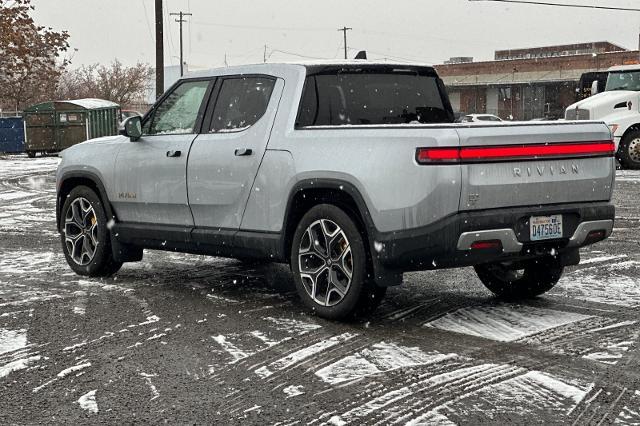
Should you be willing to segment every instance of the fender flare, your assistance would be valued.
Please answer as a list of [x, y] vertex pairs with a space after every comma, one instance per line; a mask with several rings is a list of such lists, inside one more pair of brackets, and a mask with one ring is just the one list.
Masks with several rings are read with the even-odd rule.
[[290, 216], [294, 198], [298, 192], [313, 189], [341, 191], [351, 197], [354, 201], [359, 214], [362, 219], [367, 238], [368, 248], [372, 262], [374, 275], [374, 279], [377, 285], [383, 287], [398, 285], [402, 283], [402, 273], [397, 271], [393, 271], [386, 268], [382, 265], [375, 249], [375, 241], [380, 233], [375, 226], [368, 207], [361, 193], [356, 186], [342, 179], [330, 178], [312, 178], [298, 181], [292, 188], [289, 194], [285, 211], [280, 251], [283, 255], [288, 251], [286, 246], [287, 242], [287, 231], [290, 225], [288, 222]]
[[70, 171], [63, 174], [61, 178], [60, 178], [58, 190], [56, 196], [56, 226], [59, 231], [60, 225], [61, 210], [64, 203], [60, 195], [59, 189], [63, 187], [64, 183], [70, 179], [86, 179], [92, 182], [98, 191], [98, 194], [104, 206], [106, 215], [108, 218], [115, 219], [115, 215], [106, 191], [105, 188], [100, 179], [95, 173], [88, 171]]

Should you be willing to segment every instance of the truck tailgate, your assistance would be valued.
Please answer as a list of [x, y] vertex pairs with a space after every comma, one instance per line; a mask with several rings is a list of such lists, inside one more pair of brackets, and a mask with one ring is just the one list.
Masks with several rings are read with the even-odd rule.
[[497, 208], [610, 200], [615, 173], [615, 162], [612, 154], [605, 150], [612, 140], [609, 128], [603, 123], [590, 122], [584, 123], [557, 122], [540, 124], [514, 123], [490, 126], [471, 126], [458, 129], [461, 152], [469, 154], [462, 162], [462, 184], [460, 204], [460, 211]]

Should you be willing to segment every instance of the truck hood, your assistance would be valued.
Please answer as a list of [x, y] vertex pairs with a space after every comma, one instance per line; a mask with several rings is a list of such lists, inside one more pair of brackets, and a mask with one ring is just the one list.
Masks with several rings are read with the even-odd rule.
[[581, 109], [591, 111], [593, 119], [599, 119], [604, 115], [614, 112], [614, 106], [622, 102], [632, 102], [633, 106], [638, 106], [639, 93], [634, 91], [611, 91], [600, 93], [573, 104], [566, 109], [568, 110], [579, 108]]
[[92, 151], [90, 146], [103, 145], [119, 145], [125, 143], [130, 143], [130, 139], [128, 137], [120, 135], [116, 135], [114, 136], [108, 136], [97, 138], [92, 139], [79, 143], [68, 148], [62, 151], [57, 156], [62, 157], [69, 154], [84, 151]]

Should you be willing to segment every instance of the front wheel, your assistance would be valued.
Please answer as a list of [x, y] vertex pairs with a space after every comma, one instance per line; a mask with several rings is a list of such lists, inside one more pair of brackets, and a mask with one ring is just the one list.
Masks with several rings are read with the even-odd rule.
[[101, 201], [93, 190], [85, 186], [78, 186], [72, 190], [66, 199], [62, 209], [60, 229], [63, 249], [67, 262], [73, 271], [80, 275], [95, 277], [101, 277], [113, 275], [123, 264], [113, 259], [106, 215]]
[[333, 205], [322, 204], [314, 207], [305, 214], [298, 225], [292, 241], [291, 258], [291, 265], [297, 290], [303, 302], [320, 316], [329, 319], [340, 319], [370, 313], [381, 302], [387, 288], [379, 287], [371, 280], [369, 263], [363, 237], [353, 220], [341, 209]]
[[498, 297], [508, 299], [524, 299], [533, 298], [545, 293], [553, 288], [562, 275], [564, 269], [554, 257], [545, 257], [521, 263], [517, 265], [505, 262], [480, 265], [475, 267], [476, 273], [483, 284]]
[[617, 157], [624, 169], [633, 169], [637, 170], [640, 169], [640, 130], [633, 130], [635, 131], [628, 132], [621, 141], [618, 151]]

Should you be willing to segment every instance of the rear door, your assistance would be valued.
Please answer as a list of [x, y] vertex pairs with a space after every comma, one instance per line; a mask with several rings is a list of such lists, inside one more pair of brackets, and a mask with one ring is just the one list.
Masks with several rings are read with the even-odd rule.
[[511, 124], [458, 128], [462, 157], [462, 180], [463, 184], [459, 210], [475, 210], [527, 206], [534, 206], [610, 200], [615, 169], [610, 149], [611, 139], [609, 129], [602, 123], [587, 123], [575, 124], [558, 122], [551, 124]]
[[120, 221], [188, 227], [193, 227], [193, 220], [187, 200], [186, 165], [190, 147], [198, 132], [212, 83], [211, 79], [183, 80], [161, 99], [143, 125], [143, 135], [138, 141], [125, 143], [118, 153], [115, 168], [114, 194], [112, 202]]
[[208, 112], [202, 133], [195, 141], [191, 149], [188, 166], [188, 181], [189, 201], [196, 227], [220, 230], [235, 230], [239, 229], [244, 211], [251, 190], [259, 191], [260, 187], [251, 189], [267, 145], [284, 85], [284, 80], [264, 75], [245, 75], [219, 78], [212, 96], [215, 102]]

